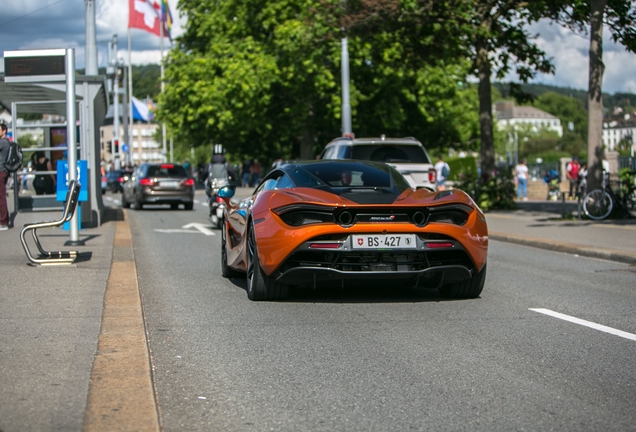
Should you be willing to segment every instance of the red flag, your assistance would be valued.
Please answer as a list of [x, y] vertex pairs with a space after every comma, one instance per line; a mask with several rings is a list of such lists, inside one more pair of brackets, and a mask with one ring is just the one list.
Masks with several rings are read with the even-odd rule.
[[[159, 36], [161, 35], [160, 25], [161, 11], [161, 6], [158, 0], [129, 0], [129, 28], [136, 28], [144, 30]], [[169, 35], [164, 25], [164, 37], [169, 37]]]

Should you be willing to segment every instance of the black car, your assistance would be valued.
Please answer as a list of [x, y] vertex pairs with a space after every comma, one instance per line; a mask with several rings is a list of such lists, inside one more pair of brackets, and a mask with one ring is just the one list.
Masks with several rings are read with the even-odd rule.
[[104, 186], [103, 184], [103, 191], [118, 192], [123, 192], [123, 184], [129, 179], [133, 172], [132, 170], [110, 170], [105, 177], [106, 181]]
[[130, 207], [134, 209], [141, 209], [144, 204], [169, 204], [172, 209], [177, 209], [179, 205], [183, 204], [186, 210], [192, 210], [193, 206], [195, 187], [195, 180], [188, 175], [186, 170], [182, 165], [167, 163], [144, 163], [135, 170], [130, 178], [124, 185], [122, 199], [122, 207]]

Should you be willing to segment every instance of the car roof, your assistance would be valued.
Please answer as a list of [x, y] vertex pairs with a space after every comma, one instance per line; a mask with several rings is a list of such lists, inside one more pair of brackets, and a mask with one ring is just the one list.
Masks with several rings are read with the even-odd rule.
[[392, 138], [384, 137], [366, 137], [356, 138], [338, 137], [331, 141], [328, 145], [333, 144], [339, 143], [340, 144], [345, 143], [349, 143], [353, 145], [386, 144], [397, 144], [408, 145], [423, 146], [418, 140], [413, 137]]

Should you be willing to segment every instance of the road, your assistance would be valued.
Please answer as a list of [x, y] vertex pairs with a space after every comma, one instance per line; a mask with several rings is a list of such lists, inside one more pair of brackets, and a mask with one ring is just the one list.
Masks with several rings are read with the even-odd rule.
[[636, 430], [636, 319], [634, 313], [636, 271], [627, 265], [491, 241], [486, 286], [479, 300], [446, 301], [430, 290], [408, 290], [388, 285], [379, 289], [294, 292], [288, 302], [257, 303], [247, 300], [244, 279], [223, 279], [220, 275], [220, 234], [206, 230], [206, 208], [195, 203], [195, 211], [171, 211], [167, 207], [127, 213], [133, 240], [136, 266], [148, 334], [161, 421], [166, 431], [189, 430], [326, 430]]

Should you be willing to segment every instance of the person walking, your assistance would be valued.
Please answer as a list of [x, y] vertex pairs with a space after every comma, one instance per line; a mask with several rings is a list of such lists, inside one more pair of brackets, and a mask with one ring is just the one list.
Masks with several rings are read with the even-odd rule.
[[258, 186], [260, 179], [260, 166], [257, 159], [254, 159], [252, 164], [251, 167], [252, 181], [254, 186]]
[[[37, 195], [51, 194], [55, 194], [55, 178], [53, 174], [43, 174], [41, 175], [36, 175], [33, 181], [33, 185]], [[52, 163], [45, 155], [43, 151], [37, 151], [34, 155], [34, 159], [33, 164], [35, 171], [53, 171]]]
[[578, 192], [579, 174], [580, 166], [577, 156], [573, 156], [571, 161], [566, 165], [566, 176], [570, 184], [569, 190], [568, 199], [572, 200]]
[[518, 199], [522, 199], [527, 202], [527, 187], [528, 173], [528, 169], [526, 165], [526, 159], [522, 159], [520, 163], [515, 167], [515, 174], [517, 181], [517, 191]]
[[6, 136], [8, 128], [6, 124], [2, 123], [0, 126], [0, 231], [8, 230], [9, 222], [8, 206], [6, 196], [6, 186], [9, 178], [9, 174], [5, 169], [4, 165], [8, 155], [10, 147], [10, 143]]
[[446, 180], [450, 174], [450, 168], [448, 164], [443, 161], [443, 157], [441, 154], [438, 156], [438, 160], [434, 167], [436, 171], [436, 191], [442, 191], [446, 189]]
[[242, 177], [242, 186], [245, 187], [249, 187], [250, 185], [250, 174], [252, 162], [248, 159], [245, 159], [242, 163], [242, 169], [241, 167]]

